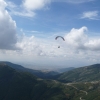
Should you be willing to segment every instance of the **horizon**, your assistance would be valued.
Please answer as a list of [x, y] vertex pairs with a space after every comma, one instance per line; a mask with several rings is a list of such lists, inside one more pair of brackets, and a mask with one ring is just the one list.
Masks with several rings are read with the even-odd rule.
[[33, 64], [35, 65], [31, 64], [19, 63], [18, 63], [6, 61], [0, 61], [0, 63], [3, 62], [11, 63], [14, 64], [22, 66], [22, 67], [31, 69], [36, 70], [49, 70], [50, 71], [51, 70], [52, 71], [60, 69], [71, 68], [76, 68], [74, 69], [79, 68], [95, 65], [100, 65], [100, 63], [96, 63], [87, 65], [74, 67], [75, 66], [70, 67], [66, 66], [68, 67], [62, 67], [60, 66], [56, 67], [52, 66], [54, 67], [48, 66], [49, 67], [45, 66], [44, 66]]
[[[78, 1], [72, 0], [36, 0], [38, 1], [32, 0], [0, 0], [0, 24], [1, 22], [0, 29], [0, 61], [7, 61], [19, 64], [27, 65], [31, 65], [32, 66], [36, 65], [36, 67], [41, 68], [46, 67], [47, 69], [50, 68], [59, 68], [74, 67], [78, 67], [100, 63], [100, 58], [99, 60], [100, 52], [100, 27], [99, 29], [100, 23], [100, 6], [99, 8], [100, 1], [98, 0], [76, 0]], [[56, 36], [61, 36], [66, 40], [64, 41], [59, 39], [55, 40]], [[60, 46], [60, 48], [57, 47]]]

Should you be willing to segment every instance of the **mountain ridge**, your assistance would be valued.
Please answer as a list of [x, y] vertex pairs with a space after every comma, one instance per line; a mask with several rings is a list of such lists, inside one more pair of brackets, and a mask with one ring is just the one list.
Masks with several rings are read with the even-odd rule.
[[38, 77], [46, 79], [49, 78], [54, 77], [52, 76], [56, 75], [60, 73], [64, 73], [62, 72], [68, 71], [74, 69], [74, 67], [66, 68], [62, 68], [51, 70], [38, 70], [34, 69], [26, 68], [21, 65], [12, 63], [7, 61], [0, 61], [0, 63], [2, 63], [8, 65], [13, 68], [17, 70], [18, 71], [29, 72], [34, 75], [38, 76]]
[[91, 81], [100, 80], [100, 64], [94, 64], [92, 65], [86, 66], [77, 68], [67, 72], [61, 73], [63, 74], [58, 75], [57, 80], [65, 82], [69, 81], [70, 82], [81, 82], [79, 81], [84, 82]]
[[0, 61], [1, 65], [2, 63], [7, 65], [17, 70], [18, 71], [26, 72], [30, 72], [32, 74], [37, 76], [41, 78], [47, 78], [54, 75], [58, 74], [58, 72], [52, 71], [45, 73], [40, 70], [36, 70], [28, 68], [23, 67], [22, 65], [16, 64], [6, 61]]

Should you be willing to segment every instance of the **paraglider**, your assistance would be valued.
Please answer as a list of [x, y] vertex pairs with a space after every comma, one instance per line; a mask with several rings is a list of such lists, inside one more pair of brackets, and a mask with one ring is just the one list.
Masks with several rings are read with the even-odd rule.
[[[64, 41], [66, 40], [61, 36], [57, 36], [55, 39], [56, 41], [59, 37], [60, 38]], [[60, 46], [57, 47], [60, 48]]]

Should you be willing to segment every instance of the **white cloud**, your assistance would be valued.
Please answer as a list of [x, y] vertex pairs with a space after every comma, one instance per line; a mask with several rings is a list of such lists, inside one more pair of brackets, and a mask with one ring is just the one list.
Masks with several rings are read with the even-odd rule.
[[51, 0], [22, 0], [22, 4], [21, 5], [17, 5], [11, 2], [7, 2], [8, 6], [7, 8], [9, 9], [11, 14], [17, 15], [20, 16], [33, 17], [36, 15], [36, 10], [40, 10], [46, 7], [47, 7], [48, 3], [49, 5]]
[[87, 31], [87, 27], [81, 27], [83, 28], [77, 29], [73, 28], [65, 37], [66, 42], [67, 44], [68, 45], [75, 48], [84, 48], [84, 42], [87, 41], [87, 35], [83, 33], [86, 31]]
[[15, 20], [14, 22], [7, 11], [6, 9], [5, 11], [6, 4], [7, 6], [6, 2], [3, 1], [5, 0], [0, 0], [0, 49], [15, 49], [16, 48], [15, 44], [17, 43], [16, 25]]
[[22, 54], [26, 55], [41, 56], [45, 56], [46, 58], [46, 56], [50, 57], [59, 56], [63, 53], [59, 52], [58, 52], [55, 50], [59, 48], [57, 48], [58, 46], [55, 41], [56, 40], [53, 41], [50, 39], [45, 40], [47, 39], [40, 39], [33, 36], [28, 37], [24, 35], [17, 44], [21, 49], [22, 47], [22, 52], [21, 50]]
[[49, 1], [51, 0], [24, 0], [22, 6], [23, 4], [23, 7], [27, 10], [34, 10], [32, 11], [37, 10], [38, 10], [44, 7], [51, 2]]
[[87, 27], [83, 26], [85, 27], [79, 28], [81, 29], [77, 29], [73, 28], [65, 37], [66, 41], [66, 43], [69, 47], [74, 49], [75, 50], [79, 51], [80, 50], [84, 50], [84, 52], [91, 51], [95, 51], [93, 52], [100, 51], [100, 38], [95, 38], [87, 36], [86, 31], [87, 33]]
[[98, 20], [99, 18], [99, 12], [97, 11], [87, 11], [89, 12], [84, 12], [81, 17], [83, 20], [85, 18], [94, 20]]
[[[80, 51], [83, 55], [83, 53], [94, 52], [100, 52], [100, 38], [93, 37], [89, 37], [86, 33], [88, 32], [88, 30], [86, 26], [84, 26], [78, 29], [74, 29], [76, 28], [71, 29], [71, 31], [64, 36], [65, 40], [65, 41], [58, 39], [59, 40], [61, 41], [56, 41], [55, 38], [56, 37], [46, 38], [47, 37], [43, 38], [39, 37], [38, 38], [34, 36], [28, 36], [24, 35], [21, 37], [20, 38], [18, 42], [17, 41], [17, 45], [21, 48], [22, 48], [22, 49], [21, 53], [25, 55], [41, 56], [48, 57], [57, 57], [59, 56], [66, 57], [66, 55], [68, 56], [70, 54], [74, 54], [75, 52], [80, 53]], [[58, 48], [59, 44], [61, 47], [62, 48]]]

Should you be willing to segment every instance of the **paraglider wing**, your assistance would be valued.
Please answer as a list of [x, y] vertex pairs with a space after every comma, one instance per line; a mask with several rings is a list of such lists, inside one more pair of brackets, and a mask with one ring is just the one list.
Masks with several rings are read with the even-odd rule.
[[54, 39], [57, 40], [58, 38], [62, 38], [64, 42], [65, 40], [62, 36], [58, 36]]

